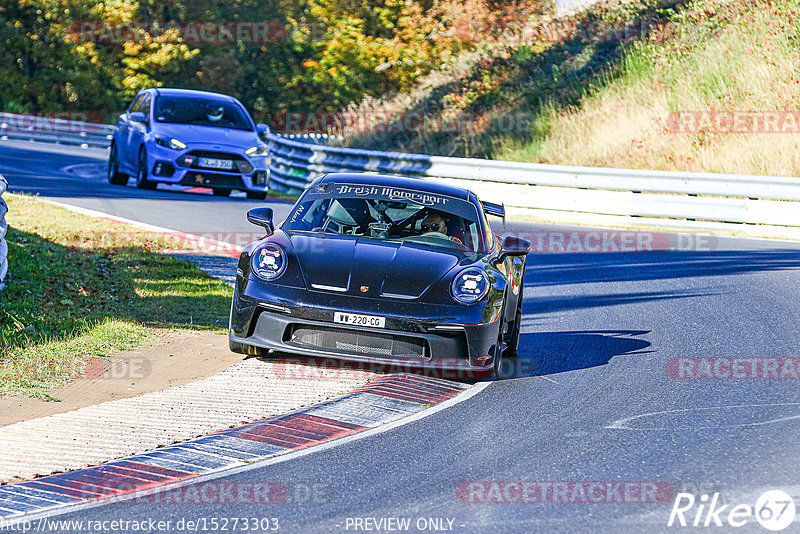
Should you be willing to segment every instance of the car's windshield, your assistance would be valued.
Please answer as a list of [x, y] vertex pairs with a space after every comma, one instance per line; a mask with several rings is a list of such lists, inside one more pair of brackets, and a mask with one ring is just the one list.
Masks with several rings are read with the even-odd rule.
[[244, 130], [253, 130], [252, 123], [240, 107], [233, 102], [208, 98], [198, 97], [168, 96], [161, 95], [156, 98], [154, 112], [156, 122], [197, 125]]
[[358, 184], [326, 183], [306, 191], [283, 225], [284, 230], [335, 234], [367, 237], [372, 239], [410, 242], [466, 252], [483, 252], [484, 246], [476, 207], [468, 201], [423, 191], [395, 187]]

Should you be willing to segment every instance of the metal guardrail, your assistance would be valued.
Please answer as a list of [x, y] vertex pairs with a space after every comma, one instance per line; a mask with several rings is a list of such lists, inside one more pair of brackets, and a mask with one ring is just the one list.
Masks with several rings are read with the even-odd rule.
[[6, 190], [8, 185], [6, 179], [0, 174], [0, 289], [3, 288], [5, 275], [7, 274], [8, 268], [8, 261], [7, 257], [8, 253], [8, 247], [6, 239], [7, 225], [5, 218], [8, 208], [6, 203], [2, 196]]
[[46, 117], [41, 117], [4, 113], [0, 113], [0, 139], [7, 140], [24, 140], [90, 147], [109, 147], [114, 126], [108, 125]]
[[[746, 235], [800, 239], [800, 178], [562, 166], [351, 149], [329, 145], [327, 136], [266, 134], [271, 153], [270, 188], [297, 194], [313, 179], [327, 172], [375, 172], [413, 176], [450, 183], [471, 189], [484, 200], [505, 204], [509, 212], [553, 222], [630, 227], [656, 226], [667, 229], [705, 231], [733, 231]], [[0, 139], [23, 139], [86, 146], [108, 146], [114, 126], [0, 113]]]
[[505, 204], [510, 212], [553, 222], [634, 227], [651, 226], [680, 230], [713, 231], [721, 230], [765, 237], [800, 238], [800, 178], [715, 174], [564, 166], [361, 150], [305, 144], [273, 134], [268, 136], [271, 146], [270, 187], [287, 192], [298, 192], [309, 182], [326, 172], [359, 172], [370, 171], [415, 176], [449, 183], [471, 189], [484, 200]]

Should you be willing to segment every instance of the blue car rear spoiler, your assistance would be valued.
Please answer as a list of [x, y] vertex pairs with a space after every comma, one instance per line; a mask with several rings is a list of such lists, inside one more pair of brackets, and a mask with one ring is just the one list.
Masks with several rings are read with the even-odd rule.
[[503, 225], [505, 228], [505, 211], [504, 204], [498, 204], [484, 201], [483, 203], [484, 212], [488, 215], [499, 217], [503, 219]]

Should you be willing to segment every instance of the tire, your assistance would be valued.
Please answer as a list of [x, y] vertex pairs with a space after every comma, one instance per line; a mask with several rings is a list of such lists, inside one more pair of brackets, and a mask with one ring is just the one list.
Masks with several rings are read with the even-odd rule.
[[230, 195], [232, 191], [232, 189], [226, 188], [214, 188], [213, 191], [213, 195], [216, 196], [226, 197]]
[[142, 149], [139, 154], [139, 158], [137, 171], [136, 184], [138, 189], [152, 190], [156, 189], [156, 183], [148, 179], [148, 173], [146, 151]]
[[503, 373], [503, 349], [505, 333], [505, 320], [504, 322], [505, 305], [500, 315], [498, 330], [498, 339], [494, 349], [493, 360], [493, 364], [491, 370], [489, 371], [488, 378], [493, 379], [499, 379]]
[[521, 327], [521, 315], [523, 294], [523, 290], [521, 287], [519, 292], [518, 303], [514, 323], [512, 327], [511, 332], [506, 348], [503, 355], [506, 358], [517, 358], [518, 354], [518, 345]]
[[116, 145], [112, 143], [110, 150], [107, 171], [108, 182], [113, 185], [127, 185], [129, 175], [119, 172], [119, 165]]
[[259, 200], [265, 200], [267, 195], [267, 193], [266, 192], [254, 191], [247, 191], [246, 194], [248, 199]]

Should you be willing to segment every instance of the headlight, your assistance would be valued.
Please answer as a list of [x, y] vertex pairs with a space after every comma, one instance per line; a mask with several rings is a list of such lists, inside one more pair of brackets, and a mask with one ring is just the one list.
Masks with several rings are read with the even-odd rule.
[[254, 146], [246, 150], [244, 154], [254, 157], [265, 157], [269, 155], [269, 151], [267, 147], [258, 146]]
[[479, 300], [485, 296], [489, 288], [489, 283], [488, 276], [484, 270], [476, 267], [472, 267], [463, 270], [455, 277], [451, 286], [451, 292], [454, 299], [463, 304], [470, 304]]
[[176, 150], [180, 150], [185, 149], [187, 145], [180, 141], [174, 138], [156, 137], [156, 143], [162, 146]]
[[260, 278], [270, 281], [274, 280], [281, 276], [286, 268], [287, 261], [285, 253], [279, 246], [272, 244], [266, 244], [257, 248], [254, 253], [251, 260], [253, 272]]

